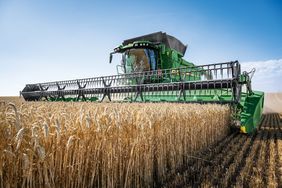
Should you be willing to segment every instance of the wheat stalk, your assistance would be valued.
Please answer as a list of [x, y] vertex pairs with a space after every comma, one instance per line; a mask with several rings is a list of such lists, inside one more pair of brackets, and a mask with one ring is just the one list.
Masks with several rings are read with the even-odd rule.
[[19, 115], [16, 107], [14, 103], [8, 103], [8, 105], [12, 107], [14, 111], [16, 120], [15, 125], [16, 130], [18, 131], [21, 127]]
[[16, 151], [20, 148], [23, 138], [25, 130], [24, 126], [23, 128], [20, 129], [16, 135], [15, 140], [16, 144], [17, 142]]
[[187, 164], [191, 157], [195, 158], [194, 153], [221, 139], [228, 133], [229, 123], [229, 110], [228, 106], [212, 105], [184, 104], [149, 104], [65, 103], [57, 102], [53, 103], [41, 102], [43, 103], [30, 102], [19, 105], [10, 105], [14, 111], [12, 114], [10, 108], [4, 110], [0, 117], [1, 126], [0, 131], [6, 131], [11, 127], [10, 120], [15, 121], [16, 133], [4, 134], [6, 138], [1, 140], [0, 145], [5, 156], [0, 164], [5, 170], [0, 171], [0, 179], [4, 185], [30, 187], [152, 187], [161, 184], [164, 180], [168, 172], [172, 173], [182, 166]]

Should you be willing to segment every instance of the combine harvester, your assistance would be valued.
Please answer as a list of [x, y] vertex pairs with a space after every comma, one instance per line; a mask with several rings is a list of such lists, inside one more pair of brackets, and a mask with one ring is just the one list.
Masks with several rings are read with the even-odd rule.
[[252, 133], [260, 123], [263, 105], [264, 93], [257, 91], [253, 91], [251, 87], [251, 79], [255, 71], [241, 73], [239, 61], [235, 61], [197, 66], [183, 59], [187, 47], [180, 41], [174, 37], [162, 32], [158, 32], [126, 40], [110, 54], [110, 64], [114, 53], [118, 53], [122, 54], [122, 59], [121, 64], [117, 66], [118, 75], [116, 75], [61, 81], [32, 84], [27, 84], [21, 92], [21, 94], [26, 101], [102, 101], [106, 99], [110, 101], [139, 102], [159, 102], [202, 103], [214, 103], [229, 104], [232, 108], [234, 123], [243, 133]]

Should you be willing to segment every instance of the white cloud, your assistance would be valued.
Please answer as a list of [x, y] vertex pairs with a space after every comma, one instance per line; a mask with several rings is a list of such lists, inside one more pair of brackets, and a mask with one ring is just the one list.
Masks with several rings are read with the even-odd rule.
[[266, 92], [281, 92], [282, 90], [282, 59], [278, 59], [276, 60], [259, 61], [249, 62], [241, 62], [241, 68], [242, 72], [245, 71], [249, 71], [253, 68], [257, 69], [256, 70], [252, 80], [252, 85], [254, 90], [258, 90]]

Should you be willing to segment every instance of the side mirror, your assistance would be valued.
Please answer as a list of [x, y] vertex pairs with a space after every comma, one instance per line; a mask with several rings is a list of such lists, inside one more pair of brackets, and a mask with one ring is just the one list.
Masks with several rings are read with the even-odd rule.
[[110, 54], [109, 63], [111, 63], [113, 58], [113, 54], [111, 52]]

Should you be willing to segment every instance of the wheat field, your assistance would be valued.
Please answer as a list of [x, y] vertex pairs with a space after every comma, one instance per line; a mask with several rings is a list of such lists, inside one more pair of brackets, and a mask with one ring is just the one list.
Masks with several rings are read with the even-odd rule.
[[159, 104], [147, 103], [82, 103], [44, 102], [28, 102], [5, 100], [0, 105], [0, 187], [157, 187], [163, 184], [168, 174], [173, 174], [180, 168], [188, 163], [191, 158], [195, 153], [224, 138], [229, 133], [230, 115], [229, 106], [208, 104], [204, 105], [196, 104], [173, 104], [163, 103]]

